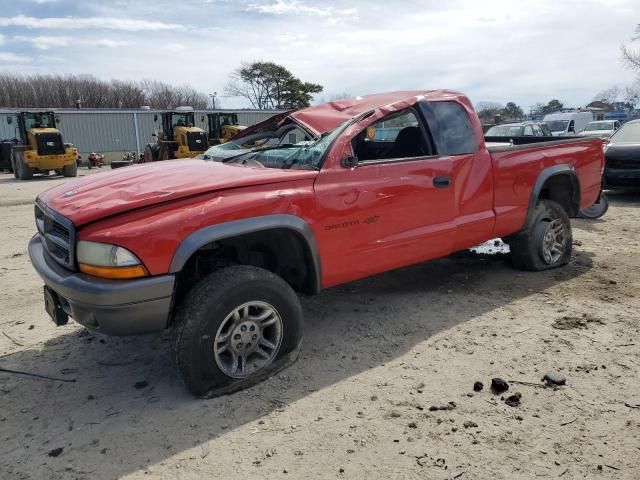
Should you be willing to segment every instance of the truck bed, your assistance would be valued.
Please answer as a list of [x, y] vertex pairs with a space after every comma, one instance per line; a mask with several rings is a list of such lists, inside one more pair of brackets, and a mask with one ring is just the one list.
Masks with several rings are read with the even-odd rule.
[[494, 182], [494, 208], [496, 215], [495, 237], [499, 237], [513, 233], [522, 227], [530, 207], [531, 191], [542, 170], [553, 168], [558, 169], [568, 168], [576, 172], [580, 184], [581, 209], [596, 202], [601, 186], [601, 171], [603, 165], [602, 142], [598, 139], [581, 137], [485, 137], [486, 145], [492, 159]]
[[505, 137], [485, 136], [485, 142], [487, 149], [491, 152], [501, 152], [527, 149], [532, 148], [563, 145], [563, 144], [578, 143], [585, 140], [585, 137], [572, 136], [570, 137], [544, 136], [531, 136]]

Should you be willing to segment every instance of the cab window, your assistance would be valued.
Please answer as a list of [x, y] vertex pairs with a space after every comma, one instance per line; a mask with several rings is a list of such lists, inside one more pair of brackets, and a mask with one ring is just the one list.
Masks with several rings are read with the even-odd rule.
[[526, 136], [533, 136], [534, 134], [533, 129], [531, 125], [526, 125], [524, 128], [523, 135]]
[[437, 154], [445, 156], [450, 155], [460, 155], [472, 153], [476, 151], [478, 146], [478, 140], [469, 116], [464, 108], [459, 103], [450, 101], [429, 102], [423, 101], [420, 104], [420, 108], [425, 117], [437, 149]]
[[360, 162], [379, 160], [390, 160], [430, 156], [431, 150], [423, 129], [414, 110], [410, 109], [394, 113], [374, 122], [353, 139], [353, 151]]

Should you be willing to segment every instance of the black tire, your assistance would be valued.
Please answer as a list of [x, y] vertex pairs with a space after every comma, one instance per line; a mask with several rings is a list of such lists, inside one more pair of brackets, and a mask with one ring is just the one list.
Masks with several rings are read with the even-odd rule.
[[604, 192], [601, 192], [600, 196], [597, 202], [591, 206], [580, 210], [580, 217], [587, 219], [594, 219], [601, 218], [607, 212], [609, 207], [609, 203], [608, 198]]
[[147, 144], [144, 151], [144, 163], [157, 161], [157, 148], [154, 148], [154, 145], [148, 144]]
[[[556, 268], [567, 264], [570, 260], [572, 252], [572, 233], [570, 220], [564, 209], [556, 202], [549, 200], [540, 200], [530, 215], [529, 221], [522, 232], [509, 237], [509, 242], [512, 263], [515, 268], [531, 271], [541, 271]], [[551, 242], [549, 236], [555, 236], [551, 230], [562, 231], [562, 241]], [[552, 249], [545, 247], [545, 242], [558, 244], [558, 248]], [[549, 253], [551, 249], [553, 253]]]
[[33, 178], [33, 169], [28, 166], [24, 161], [22, 153], [15, 153], [15, 164], [17, 172], [17, 177], [21, 180], [28, 180]]
[[[174, 358], [181, 377], [188, 390], [194, 395], [207, 398], [230, 393], [253, 385], [267, 378], [295, 361], [299, 353], [302, 340], [302, 309], [298, 298], [290, 286], [281, 278], [266, 270], [251, 266], [230, 266], [213, 272], [196, 284], [187, 295], [177, 313], [172, 328], [172, 342]], [[238, 335], [230, 335], [243, 325], [242, 318], [234, 319], [230, 315], [242, 306], [252, 302], [272, 306], [279, 319], [279, 348], [273, 348], [270, 363], [240, 378], [235, 378], [224, 372], [217, 359], [221, 355], [214, 353], [214, 343], [219, 346], [224, 325], [232, 325], [228, 330], [229, 345], [225, 345], [225, 353], [232, 355], [228, 349], [237, 350], [234, 346]], [[259, 361], [262, 356], [250, 352], [246, 357]], [[243, 347], [251, 347], [251, 343], [245, 343]], [[248, 362], [242, 360], [242, 364], [246, 366]], [[260, 349], [258, 345], [254, 345], [254, 349]]]
[[115, 160], [117, 161], [112, 161], [110, 165], [111, 169], [114, 169], [129, 166], [133, 164], [133, 162], [132, 161], [120, 160], [121, 161]]
[[69, 165], [63, 167], [62, 171], [62, 175], [65, 177], [77, 177], [77, 164], [74, 162], [73, 164]]
[[14, 178], [18, 179], [18, 172], [17, 167], [15, 163], [15, 160], [12, 156], [11, 161], [12, 169], [11, 169], [14, 176]]

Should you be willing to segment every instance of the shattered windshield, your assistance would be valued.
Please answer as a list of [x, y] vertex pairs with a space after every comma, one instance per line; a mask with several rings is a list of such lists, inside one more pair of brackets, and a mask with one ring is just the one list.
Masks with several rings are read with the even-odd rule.
[[314, 141], [305, 141], [294, 144], [287, 143], [274, 146], [260, 147], [222, 161], [229, 164], [236, 164], [269, 168], [286, 169], [292, 168], [299, 169], [319, 169], [324, 156], [336, 138], [352, 123], [359, 118], [351, 119]]

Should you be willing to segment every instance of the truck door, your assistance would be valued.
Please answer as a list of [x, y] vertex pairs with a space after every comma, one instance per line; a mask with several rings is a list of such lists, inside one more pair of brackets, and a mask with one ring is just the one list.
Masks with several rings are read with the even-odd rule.
[[357, 157], [357, 166], [327, 165], [319, 174], [314, 185], [319, 222], [315, 228], [321, 250], [324, 287], [448, 254], [452, 251], [455, 242], [454, 187], [453, 161], [451, 157], [438, 157], [426, 125], [419, 109], [409, 108], [376, 120], [354, 136], [350, 143], [340, 155]]
[[452, 180], [451, 197], [451, 211], [455, 224], [455, 238], [452, 250], [456, 251], [471, 247], [490, 239], [495, 224], [495, 214], [493, 208], [493, 199], [494, 191], [492, 158], [483, 143], [481, 129], [475, 127], [471, 119], [475, 114], [471, 106], [452, 101], [421, 101], [419, 105], [433, 138], [439, 160], [448, 162]]

